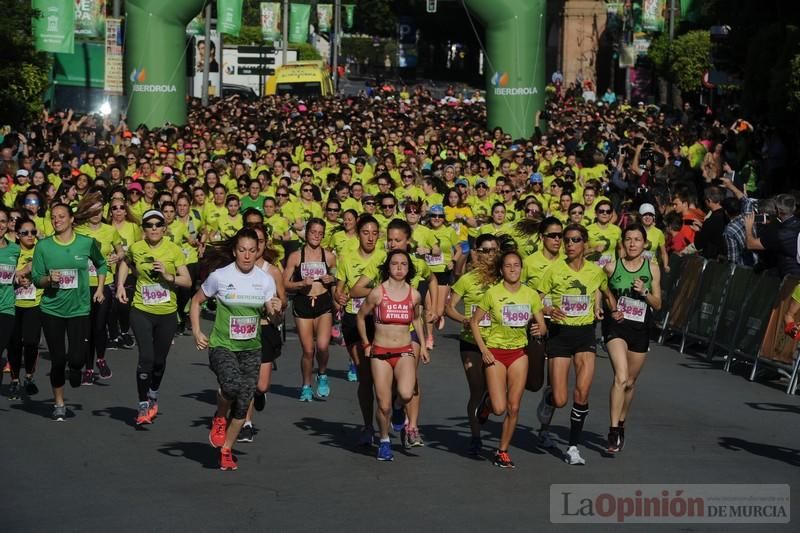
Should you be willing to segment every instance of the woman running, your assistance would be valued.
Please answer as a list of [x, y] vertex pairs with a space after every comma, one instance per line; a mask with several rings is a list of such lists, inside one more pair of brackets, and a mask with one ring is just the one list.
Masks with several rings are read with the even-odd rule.
[[178, 307], [179, 323], [177, 333], [184, 334], [187, 327], [190, 327], [186, 313], [186, 307], [192, 296], [192, 290], [198, 281], [198, 270], [199, 254], [198, 250], [199, 240], [203, 232], [203, 225], [202, 218], [197, 210], [191, 209], [190, 197], [186, 192], [178, 195], [175, 205], [176, 215], [174, 224], [181, 223], [186, 229], [185, 236], [180, 246], [186, 259], [186, 265], [192, 280], [192, 285], [188, 288], [179, 287], [177, 291], [178, 295]]
[[[460, 324], [462, 328], [460, 336], [460, 353], [469, 388], [469, 396], [467, 407], [471, 436], [468, 452], [471, 455], [478, 455], [483, 447], [480, 432], [480, 425], [475, 414], [486, 388], [481, 353], [472, 334], [470, 324], [471, 316], [489, 287], [495, 280], [495, 267], [499, 246], [496, 236], [489, 234], [480, 234], [475, 241], [475, 247], [470, 251], [473, 269], [462, 276], [453, 285], [446, 311], [448, 316]], [[457, 311], [456, 306], [463, 298], [464, 304], [464, 313]], [[479, 326], [486, 328], [491, 324], [488, 317]]]
[[[293, 313], [302, 348], [301, 371], [303, 383], [299, 400], [303, 402], [311, 402], [315, 396], [320, 399], [326, 399], [330, 393], [327, 371], [331, 333], [333, 303], [330, 289], [336, 281], [332, 274], [336, 266], [335, 254], [326, 251], [320, 246], [325, 232], [325, 222], [318, 218], [310, 218], [305, 229], [306, 243], [301, 249], [293, 252], [289, 255], [284, 273], [284, 284], [287, 290], [295, 293], [293, 304]], [[314, 379], [317, 391], [312, 391], [312, 380], [315, 351], [319, 371]]]
[[[42, 324], [51, 360], [50, 380], [54, 395], [53, 420], [64, 421], [67, 413], [64, 401], [64, 385], [68, 377], [71, 387], [80, 386], [88, 339], [91, 331], [89, 315], [92, 302], [101, 303], [105, 296], [103, 288], [108, 269], [104, 258], [95, 240], [75, 233], [73, 229], [74, 218], [70, 206], [57, 202], [50, 209], [55, 234], [38, 242], [34, 251], [31, 277], [37, 287], [44, 289], [41, 301]], [[89, 287], [89, 262], [97, 271], [98, 286], [92, 293]], [[64, 341], [66, 336], [69, 348]]]
[[550, 386], [545, 388], [537, 413], [541, 425], [540, 434], [540, 444], [545, 447], [554, 447], [548, 430], [555, 409], [567, 404], [569, 368], [574, 364], [575, 370], [575, 382], [569, 443], [564, 459], [568, 464], [577, 465], [586, 464], [577, 447], [580, 442], [583, 425], [589, 411], [588, 398], [594, 374], [596, 350], [595, 321], [603, 319], [603, 308], [600, 301], [601, 293], [607, 298], [614, 320], [622, 320], [622, 315], [616, 309], [616, 300], [608, 288], [605, 273], [601, 268], [584, 258], [589, 233], [582, 225], [570, 224], [564, 229], [563, 236], [566, 257], [555, 262], [543, 275], [538, 288], [542, 298], [550, 297], [552, 304], [544, 309], [544, 313], [552, 318], [545, 349], [548, 357], [548, 371]]
[[[282, 308], [282, 302], [277, 296], [276, 287], [272, 277], [256, 266], [258, 258], [258, 233], [250, 228], [243, 228], [223, 244], [210, 246], [204, 259], [210, 274], [193, 298], [190, 311], [192, 330], [198, 350], [209, 349], [209, 363], [218, 380], [217, 408], [208, 439], [212, 446], [220, 449], [220, 470], [237, 470], [236, 458], [232, 454], [232, 448], [244, 424], [249, 406], [254, 396], [261, 358], [261, 330], [259, 323], [262, 315], [276, 319]], [[203, 301], [212, 297], [216, 298], [218, 303], [213, 329], [209, 338], [201, 331], [200, 310]]]
[[[15, 318], [15, 292], [14, 285], [16, 281], [22, 277], [18, 272], [18, 266], [20, 254], [20, 246], [16, 243], [5, 239], [9, 220], [9, 213], [4, 207], [0, 207], [0, 355], [11, 346], [11, 339], [14, 328]], [[19, 377], [21, 358], [18, 354], [13, 355], [9, 353], [8, 361], [10, 366], [12, 379], [9, 391], [9, 399], [19, 399], [20, 389]], [[16, 225], [21, 225], [19, 220]]]
[[165, 370], [166, 361], [177, 327], [177, 299], [175, 287], [190, 287], [191, 279], [185, 264], [185, 258], [180, 247], [165, 238], [166, 224], [164, 215], [157, 210], [149, 210], [142, 215], [142, 226], [144, 230], [144, 239], [130, 246], [124, 261], [118, 265], [116, 298], [123, 304], [128, 304], [128, 295], [125, 288], [125, 282], [131, 269], [137, 273], [136, 286], [132, 301], [130, 320], [139, 350], [136, 378], [139, 403], [135, 423], [137, 428], [152, 423], [158, 412], [158, 397]]
[[[495, 454], [494, 465], [503, 468], [515, 468], [508, 451], [517, 424], [521, 399], [525, 389], [528, 371], [528, 359], [526, 348], [529, 342], [528, 334], [534, 321], [538, 327], [537, 335], [545, 335], [547, 331], [539, 295], [533, 289], [521, 283], [522, 259], [517, 251], [503, 252], [496, 264], [496, 275], [503, 279], [484, 293], [470, 320], [471, 331], [482, 357], [487, 389], [483, 401], [477, 410], [476, 417], [479, 422], [487, 420], [490, 412], [498, 416], [505, 415], [499, 446]], [[489, 327], [482, 332], [481, 321], [488, 316], [491, 321]]]
[[[408, 252], [401, 250], [390, 251], [381, 269], [381, 284], [370, 292], [357, 315], [357, 325], [365, 356], [369, 358], [378, 406], [377, 418], [380, 434], [380, 443], [377, 456], [378, 461], [393, 461], [393, 456], [389, 434], [390, 419], [396, 418], [396, 412], [404, 417], [404, 407], [413, 399], [416, 382], [416, 365], [409, 327], [412, 323], [417, 331], [422, 331], [422, 301], [420, 293], [409, 284], [415, 275], [415, 270]], [[374, 310], [374, 341], [370, 341], [365, 320]], [[426, 363], [430, 361], [427, 350], [423, 344], [420, 349], [420, 357]], [[393, 381], [396, 385], [396, 396], [393, 401]]]
[[[116, 191], [112, 196], [109, 212], [110, 216], [110, 225], [115, 228], [121, 239], [122, 252], [126, 253], [131, 245], [142, 239], [142, 228], [131, 211], [124, 196], [119, 197]], [[134, 340], [130, 330], [130, 304], [122, 304], [116, 297], [112, 309], [109, 329], [110, 336], [115, 344], [125, 349], [131, 349], [134, 345]], [[135, 286], [135, 278], [131, 274], [124, 282], [129, 302], [132, 298]]]
[[630, 224], [622, 233], [624, 256], [605, 266], [609, 287], [617, 301], [617, 308], [624, 318], [621, 323], [614, 320], [608, 312], [602, 323], [603, 335], [614, 373], [610, 394], [610, 424], [607, 452], [614, 453], [621, 451], [624, 446], [624, 425], [634, 393], [634, 386], [644, 364], [649, 347], [649, 333], [652, 323], [652, 311], [661, 309], [660, 271], [657, 262], [643, 257], [647, 241], [647, 231], [641, 224]]

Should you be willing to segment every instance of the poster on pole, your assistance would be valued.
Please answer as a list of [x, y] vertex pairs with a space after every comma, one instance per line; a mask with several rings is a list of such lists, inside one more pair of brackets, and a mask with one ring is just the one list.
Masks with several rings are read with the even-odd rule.
[[279, 41], [282, 35], [280, 23], [281, 11], [281, 4], [278, 2], [262, 2], [260, 5], [260, 15], [262, 36], [265, 41]]
[[221, 96], [222, 80], [222, 70], [220, 66], [222, 63], [222, 50], [220, 44], [220, 38], [219, 33], [215, 30], [211, 30], [210, 43], [206, 47], [205, 37], [203, 34], [195, 36], [195, 60], [193, 80], [192, 84], [193, 96], [200, 97], [202, 93], [203, 75], [204, 64], [207, 58], [209, 58], [209, 97]]
[[218, 18], [218, 31], [222, 33], [234, 36], [239, 36], [241, 28], [242, 12], [242, 0], [218, 0], [217, 6]]
[[105, 38], [105, 20], [106, 0], [74, 0], [75, 20], [75, 34], [81, 38], [94, 39]]
[[665, 7], [666, 5], [664, 0], [643, 0], [642, 5], [642, 27], [643, 31], [660, 32], [664, 30], [665, 20]]
[[345, 10], [345, 16], [344, 27], [348, 30], [352, 29], [354, 22], [354, 18], [355, 4], [348, 4], [343, 6]]
[[105, 59], [104, 90], [107, 94], [114, 95], [123, 95], [123, 32], [120, 18], [107, 18], [105, 26]]
[[307, 4], [290, 3], [289, 31], [289, 42], [298, 43], [307, 43], [310, 18], [311, 5]]
[[331, 32], [333, 24], [333, 5], [329, 4], [317, 4], [318, 32], [322, 34]]
[[39, 11], [39, 17], [33, 19], [33, 31], [36, 49], [40, 51], [59, 53], [74, 53], [75, 15], [73, 0], [33, 0], [32, 8]]

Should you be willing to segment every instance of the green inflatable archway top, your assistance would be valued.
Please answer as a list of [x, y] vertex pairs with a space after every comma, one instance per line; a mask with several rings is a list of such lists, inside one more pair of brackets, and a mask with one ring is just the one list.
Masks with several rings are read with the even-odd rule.
[[485, 24], [487, 64], [486, 68], [486, 94], [489, 130], [499, 126], [514, 138], [531, 137], [534, 131], [534, 121], [536, 113], [544, 108], [545, 94], [545, 22], [546, 0], [465, 0], [466, 6]]
[[183, 126], [187, 121], [186, 100], [186, 26], [203, 8], [206, 0], [126, 0], [126, 44], [124, 55], [125, 92], [129, 96], [128, 123], [132, 128], [144, 123], [148, 127], [162, 126], [167, 123]]

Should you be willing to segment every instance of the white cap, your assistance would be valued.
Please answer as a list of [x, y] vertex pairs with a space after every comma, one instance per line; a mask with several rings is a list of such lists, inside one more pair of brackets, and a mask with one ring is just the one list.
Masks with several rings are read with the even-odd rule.
[[639, 212], [640, 215], [651, 214], [655, 216], [656, 214], [655, 208], [652, 204], [648, 203], [644, 203], [640, 205]]
[[242, 162], [243, 164], [248, 166], [252, 166], [253, 163], [252, 160], [248, 159], [243, 159]]
[[27, 177], [29, 176], [29, 172], [25, 169], [20, 169], [16, 171], [16, 176], [22, 176]]
[[132, 137], [131, 140], [131, 144], [135, 145], [139, 145], [141, 144], [141, 140], [137, 137]]
[[256, 152], [257, 150], [257, 148], [255, 144], [251, 143], [246, 146], [246, 149], [252, 152]]
[[164, 215], [159, 210], [152, 209], [145, 212], [142, 217], [142, 221], [143, 223], [147, 220], [151, 218], [157, 218], [162, 221], [166, 221]]

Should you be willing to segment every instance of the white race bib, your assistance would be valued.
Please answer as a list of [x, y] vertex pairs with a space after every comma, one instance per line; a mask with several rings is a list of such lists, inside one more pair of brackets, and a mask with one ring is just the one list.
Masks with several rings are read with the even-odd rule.
[[323, 262], [304, 262], [300, 264], [300, 273], [302, 279], [311, 278], [316, 281], [327, 274], [327, 265]]
[[646, 259], [648, 260], [652, 260], [654, 256], [654, 254], [652, 251], [646, 250], [642, 252], [642, 256]]
[[561, 309], [567, 317], [578, 317], [587, 316], [589, 313], [589, 307], [590, 301], [588, 295], [561, 295]]
[[513, 327], [526, 327], [531, 317], [530, 304], [505, 304], [502, 308], [502, 322], [504, 326]]
[[78, 288], [78, 273], [77, 269], [64, 269], [60, 270], [55, 270], [51, 272], [56, 272], [60, 275], [58, 284], [58, 288], [70, 290]]
[[619, 297], [617, 309], [622, 312], [625, 319], [636, 322], [643, 323], [645, 319], [647, 308], [647, 303], [643, 301], [625, 297]]
[[609, 255], [601, 255], [599, 259], [595, 263], [602, 268], [604, 267], [613, 261], [613, 256]]
[[16, 300], [36, 300], [36, 287], [32, 284], [27, 287], [18, 287], [15, 291]]
[[364, 303], [366, 299], [365, 297], [360, 297], [362, 298], [352, 298], [352, 307], [354, 314], [357, 314]]
[[16, 269], [14, 265], [0, 264], [0, 284], [5, 285], [12, 284], [14, 280]]
[[[480, 321], [478, 325], [481, 327], [487, 327], [491, 326], [491, 320], [490, 316], [487, 312], [484, 316], [484, 318]], [[472, 303], [471, 308], [471, 313], [473, 317], [476, 313], [477, 308], [478, 310], [478, 306]]]
[[141, 290], [142, 301], [144, 305], [150, 305], [165, 304], [170, 302], [170, 291], [161, 285], [156, 283], [157, 284], [150, 284], [142, 285]]
[[437, 255], [439, 256], [427, 254], [425, 256], [425, 260], [428, 265], [431, 266], [441, 265], [444, 264], [444, 255]]
[[231, 340], [247, 340], [255, 338], [257, 334], [257, 329], [259, 325], [259, 318], [256, 316], [230, 316], [229, 323], [229, 336]]
[[97, 277], [97, 271], [95, 266], [93, 262], [89, 259], [87, 259], [88, 267], [88, 272], [90, 277]]

